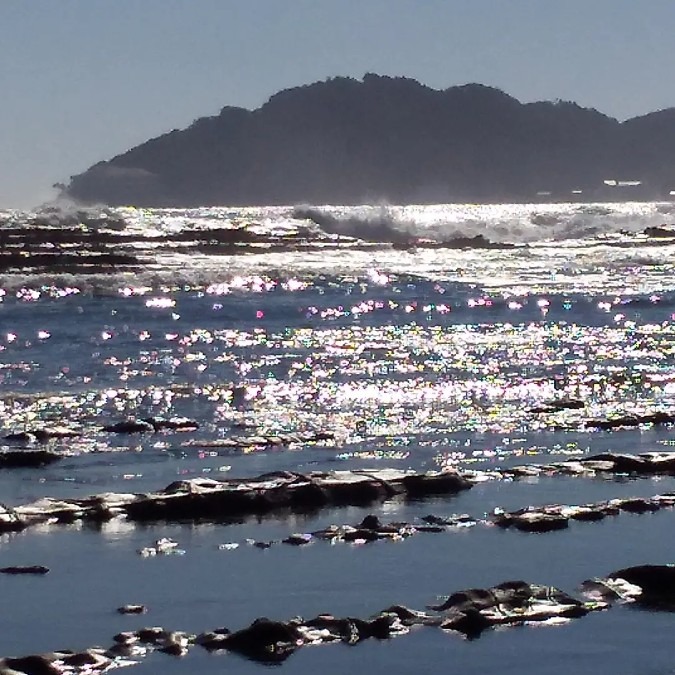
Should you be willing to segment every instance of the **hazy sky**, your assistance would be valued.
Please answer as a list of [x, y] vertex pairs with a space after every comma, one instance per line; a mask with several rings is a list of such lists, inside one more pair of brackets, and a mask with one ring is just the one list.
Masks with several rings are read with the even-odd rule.
[[258, 108], [276, 90], [337, 75], [361, 76], [366, 72], [414, 77], [436, 89], [474, 81], [499, 87], [523, 101], [558, 98], [569, 99], [622, 119], [675, 104], [673, 69], [675, 62], [675, 0], [363, 0], [0, 0], [0, 207], [27, 207], [50, 197], [50, 185], [163, 132], [188, 125], [196, 117], [217, 113], [224, 104]]

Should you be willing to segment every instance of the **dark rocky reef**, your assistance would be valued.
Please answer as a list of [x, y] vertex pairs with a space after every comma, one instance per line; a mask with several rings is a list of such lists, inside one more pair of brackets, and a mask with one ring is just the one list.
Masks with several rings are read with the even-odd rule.
[[110, 232], [106, 233], [85, 229], [83, 221], [69, 222], [62, 217], [58, 227], [46, 225], [37, 219], [32, 223], [32, 227], [19, 227], [5, 226], [0, 229], [0, 273], [25, 271], [80, 274], [121, 269], [134, 270], [143, 262], [135, 253], [133, 249], [125, 247], [123, 238]]
[[582, 409], [586, 406], [584, 402], [576, 399], [559, 399], [545, 402], [540, 406], [530, 409], [530, 412], [535, 413], [551, 413], [571, 409]]
[[398, 496], [412, 498], [453, 494], [470, 488], [472, 483], [455, 471], [417, 473], [392, 469], [356, 471], [297, 473], [283, 471], [264, 474], [255, 478], [217, 480], [200, 478], [176, 481], [159, 492], [139, 494], [108, 493], [80, 499], [62, 500], [46, 498], [13, 508], [0, 507], [0, 532], [19, 531], [31, 525], [46, 522], [72, 522], [77, 519], [97, 524], [121, 515], [134, 522], [169, 521], [223, 521], [244, 516], [266, 514], [285, 510], [311, 512], [327, 506], [366, 505]]
[[0, 675], [64, 675], [68, 673], [80, 675], [100, 673], [120, 665], [131, 665], [129, 658], [139, 657], [150, 651], [157, 651], [176, 656], [184, 656], [194, 644], [210, 652], [227, 651], [262, 664], [279, 664], [303, 646], [336, 643], [355, 645], [368, 639], [385, 640], [404, 635], [414, 626], [434, 626], [473, 639], [492, 626], [525, 625], [536, 622], [558, 622], [582, 617], [591, 611], [604, 609], [609, 605], [598, 601], [581, 601], [556, 588], [518, 581], [509, 581], [487, 589], [468, 589], [453, 594], [442, 604], [433, 608], [433, 614], [399, 605], [393, 605], [368, 618], [338, 617], [325, 613], [309, 619], [297, 617], [287, 621], [272, 620], [266, 617], [258, 618], [247, 627], [233, 632], [223, 627], [196, 635], [157, 627], [151, 627], [119, 633], [113, 637], [114, 644], [108, 649], [93, 648], [77, 653], [65, 650], [19, 658], [0, 659]]
[[656, 412], [640, 415], [632, 415], [616, 417], [605, 419], [586, 420], [585, 427], [603, 430], [611, 430], [621, 428], [635, 427], [642, 425], [652, 425], [656, 426], [665, 425], [671, 425], [675, 423], [675, 414], [671, 414], [664, 412]]
[[143, 614], [147, 612], [147, 607], [143, 605], [129, 604], [122, 606], [118, 607], [116, 611], [121, 614], [128, 614], [132, 615]]
[[675, 506], [675, 494], [665, 494], [647, 498], [630, 498], [616, 499], [581, 505], [549, 505], [537, 507], [530, 506], [525, 508], [507, 512], [497, 508], [491, 518], [492, 522], [501, 528], [512, 528], [526, 532], [548, 532], [568, 528], [570, 521], [582, 521], [593, 522], [602, 520], [608, 516], [616, 516], [622, 512], [635, 513], [648, 513]]
[[675, 238], [675, 229], [671, 226], [652, 226], [644, 229], [643, 233], [648, 237], [658, 239], [670, 239]]
[[621, 601], [635, 603], [640, 606], [650, 609], [670, 611], [675, 611], [675, 565], [671, 564], [664, 565], [642, 565], [625, 568], [612, 572], [606, 577], [598, 577], [585, 581], [582, 585], [582, 590], [586, 596], [608, 602]]
[[[362, 544], [380, 541], [401, 541], [420, 533], [442, 533], [479, 525], [492, 524], [504, 529], [510, 528], [524, 532], [541, 533], [567, 529], [571, 521], [586, 522], [597, 522], [609, 516], [617, 516], [623, 512], [637, 514], [652, 513], [675, 506], [675, 494], [661, 494], [650, 497], [634, 497], [613, 499], [579, 505], [552, 504], [528, 507], [510, 511], [496, 508], [487, 520], [479, 520], [466, 514], [445, 516], [428, 515], [413, 523], [401, 522], [383, 523], [373, 514], [367, 516], [357, 525], [334, 525], [309, 533], [294, 533], [281, 540], [265, 541], [246, 540], [248, 544], [264, 549], [279, 543], [303, 547], [316, 541], [344, 542]], [[219, 546], [224, 550], [239, 548], [239, 543], [233, 542]]]
[[[418, 533], [441, 533], [468, 527], [476, 525], [478, 521], [465, 514], [442, 517], [431, 515], [425, 516], [415, 523], [401, 522], [382, 523], [376, 515], [370, 513], [357, 524], [331, 525], [322, 529], [308, 533], [294, 533], [281, 540], [261, 541], [250, 539], [245, 543], [265, 550], [276, 544], [284, 544], [294, 546], [305, 546], [318, 540], [332, 543], [345, 542], [356, 544], [364, 544], [379, 541], [401, 541]], [[235, 542], [220, 545], [221, 549], [226, 550], [238, 548], [239, 544]]]
[[[20, 531], [32, 525], [45, 522], [68, 523], [78, 520], [96, 524], [121, 516], [133, 522], [171, 521], [179, 522], [194, 521], [228, 522], [249, 516], [259, 516], [286, 511], [310, 513], [331, 506], [363, 506], [396, 497], [420, 499], [438, 495], [453, 495], [485, 480], [560, 475], [586, 476], [630, 474], [636, 476], [675, 475], [675, 453], [654, 452], [637, 455], [604, 453], [583, 459], [549, 464], [534, 464], [487, 471], [447, 471], [420, 473], [395, 469], [301, 473], [282, 471], [265, 474], [254, 478], [217, 480], [204, 478], [176, 481], [160, 491], [140, 494], [108, 493], [76, 499], [62, 500], [47, 498], [14, 507], [0, 506], [0, 532]], [[655, 511], [674, 504], [675, 496], [667, 494], [647, 499], [626, 499], [579, 506], [552, 505], [499, 514], [495, 521], [499, 525], [529, 531], [545, 531], [567, 527], [569, 520], [598, 520], [618, 510], [637, 512]], [[334, 530], [312, 533], [315, 537], [371, 540], [404, 535], [406, 531], [435, 531], [475, 522], [469, 515], [443, 517], [429, 516], [425, 525], [401, 523], [382, 524], [373, 516], [368, 516], [359, 526], [335, 526]], [[307, 543], [303, 540], [286, 543]]]
[[240, 448], [286, 446], [301, 443], [317, 443], [334, 441], [335, 436], [332, 432], [324, 431], [308, 431], [306, 432], [297, 432], [279, 433], [272, 435], [267, 434], [243, 435], [231, 436], [227, 438], [211, 440], [192, 439], [183, 443], [183, 447], [218, 448]]
[[9, 567], [0, 568], [0, 573], [11, 575], [44, 575], [49, 572], [49, 568], [42, 566], [13, 566]]
[[54, 452], [46, 450], [10, 450], [0, 452], [0, 468], [41, 468], [57, 461], [62, 457]]
[[542, 464], [526, 464], [502, 469], [479, 472], [465, 472], [465, 476], [473, 480], [492, 478], [498, 479], [505, 478], [513, 479], [543, 476], [564, 475], [593, 477], [599, 475], [622, 475], [629, 474], [637, 477], [642, 476], [675, 475], [675, 452], [660, 451], [636, 454], [605, 452], [580, 459]]
[[[362, 80], [340, 77], [276, 93], [257, 111], [225, 106], [217, 116], [199, 118], [187, 129], [170, 131], [72, 177], [64, 192], [77, 200], [114, 205], [169, 206], [324, 203], [359, 203], [386, 200], [392, 203], [522, 201], [580, 198], [571, 191], [582, 189], [582, 199], [654, 199], [666, 197], [675, 182], [672, 159], [675, 154], [675, 111], [668, 110], [621, 122], [595, 111], [566, 101], [523, 103], [497, 89], [473, 83], [437, 91], [411, 79], [366, 74]], [[611, 177], [642, 180], [639, 186], [609, 188], [602, 181]]]

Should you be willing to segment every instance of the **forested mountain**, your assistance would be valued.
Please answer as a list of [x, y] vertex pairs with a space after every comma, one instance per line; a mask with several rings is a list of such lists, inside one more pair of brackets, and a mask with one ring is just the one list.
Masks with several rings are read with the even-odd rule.
[[[597, 111], [567, 101], [523, 103], [497, 89], [473, 83], [437, 91], [411, 79], [367, 74], [362, 80], [340, 77], [278, 92], [256, 111], [227, 106], [216, 116], [199, 118], [185, 130], [175, 130], [146, 142], [71, 178], [64, 192], [80, 201], [145, 206], [170, 206], [372, 202], [411, 203], [467, 201], [523, 201], [576, 198], [663, 198], [675, 187], [675, 109], [659, 111], [621, 123]], [[641, 185], [607, 187], [606, 180], [641, 181]]]

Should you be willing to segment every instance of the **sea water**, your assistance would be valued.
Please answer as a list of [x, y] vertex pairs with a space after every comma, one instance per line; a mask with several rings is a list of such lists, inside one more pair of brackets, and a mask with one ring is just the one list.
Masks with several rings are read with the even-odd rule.
[[[1, 212], [5, 255], [25, 252], [25, 265], [13, 258], [0, 269], [0, 412], [1, 434], [66, 423], [83, 431], [80, 437], [47, 444], [64, 457], [46, 468], [0, 471], [0, 501], [13, 506], [43, 497], [80, 497], [107, 491], [142, 493], [162, 488], [180, 477], [248, 477], [275, 470], [311, 471], [361, 468], [484, 469], [581, 457], [605, 450], [636, 452], [670, 449], [674, 440], [670, 427], [592, 432], [582, 422], [610, 415], [672, 410], [675, 393], [675, 236], [667, 234], [675, 209], [672, 204], [558, 204], [538, 205], [203, 208], [187, 210], [53, 209], [35, 213]], [[56, 649], [108, 645], [116, 632], [152, 624], [195, 633], [225, 625], [235, 631], [261, 615], [280, 620], [320, 613], [366, 617], [394, 603], [420, 608], [462, 588], [485, 587], [513, 579], [555, 585], [573, 593], [584, 579], [634, 564], [673, 562], [672, 512], [622, 516], [599, 523], [574, 523], [566, 531], [531, 535], [486, 526], [366, 545], [252, 548], [246, 540], [275, 540], [335, 523], [357, 523], [370, 512], [385, 520], [412, 521], [429, 513], [484, 516], [493, 509], [651, 495], [675, 489], [674, 479], [540, 477], [518, 482], [491, 480], [453, 498], [380, 504], [222, 523], [132, 525], [117, 519], [96, 529], [80, 524], [43, 526], [0, 538], [0, 566], [42, 564], [52, 570], [44, 577], [0, 577], [0, 655], [21, 655]], [[475, 642], [425, 627], [392, 641], [302, 648], [281, 666], [288, 672], [438, 672], [452, 667], [467, 673], [675, 673], [670, 645], [671, 615], [621, 607], [561, 626], [490, 631]], [[195, 647], [183, 661], [155, 653], [133, 668], [135, 672], [254, 672], [263, 667], [232, 655], [209, 655]], [[116, 266], [32, 264], [31, 254], [77, 252], [79, 244], [54, 244], [65, 227], [105, 250], [129, 255], [134, 264]], [[100, 429], [127, 417], [188, 416], [200, 424], [195, 432], [115, 435]], [[275, 446], [201, 447], [197, 443], [254, 435], [331, 431], [335, 440]], [[184, 554], [143, 558], [137, 552], [165, 535], [176, 540]], [[586, 408], [537, 415], [532, 408], [557, 398], [583, 399]], [[148, 615], [120, 616], [114, 609], [129, 602], [148, 605]]]

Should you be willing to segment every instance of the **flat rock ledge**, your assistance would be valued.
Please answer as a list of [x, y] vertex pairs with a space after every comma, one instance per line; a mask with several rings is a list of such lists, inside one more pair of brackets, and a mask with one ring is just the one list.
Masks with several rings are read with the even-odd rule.
[[643, 476], [675, 475], [675, 452], [662, 451], [636, 454], [605, 452], [580, 459], [542, 464], [528, 464], [494, 470], [480, 471], [466, 471], [461, 474], [475, 482], [502, 478], [514, 479], [558, 475], [589, 477], [601, 475], [630, 475], [638, 477]]
[[456, 471], [419, 473], [394, 469], [377, 470], [314, 472], [305, 474], [283, 471], [264, 474], [255, 478], [218, 480], [203, 478], [176, 481], [158, 492], [138, 494], [126, 493], [104, 493], [81, 499], [59, 500], [46, 497], [31, 503], [14, 507], [0, 506], [0, 532], [20, 531], [32, 525], [46, 522], [67, 523], [81, 520], [96, 523], [122, 516], [133, 522], [219, 520], [265, 514], [281, 510], [312, 512], [328, 506], [363, 506], [395, 497], [414, 498], [454, 494], [472, 487], [472, 483]]
[[517, 510], [511, 511], [495, 510], [490, 519], [495, 525], [504, 528], [513, 528], [521, 531], [541, 533], [564, 529], [569, 526], [570, 521], [583, 521], [594, 522], [602, 520], [609, 516], [616, 516], [623, 512], [630, 513], [650, 513], [675, 506], [675, 494], [664, 494], [646, 498], [638, 497], [615, 499], [580, 505], [563, 505], [555, 504], [536, 507], [530, 506]]

